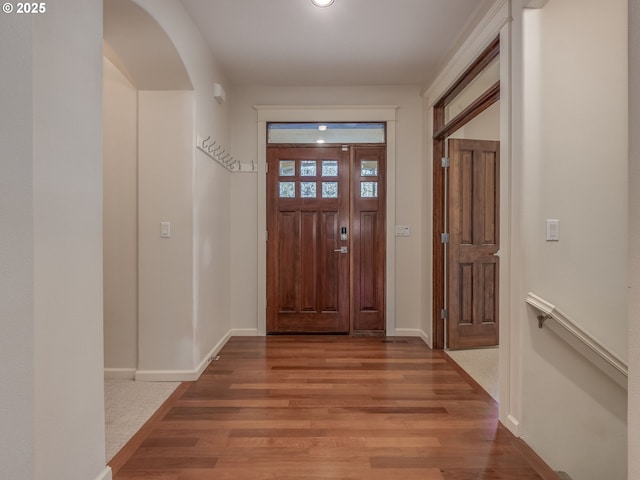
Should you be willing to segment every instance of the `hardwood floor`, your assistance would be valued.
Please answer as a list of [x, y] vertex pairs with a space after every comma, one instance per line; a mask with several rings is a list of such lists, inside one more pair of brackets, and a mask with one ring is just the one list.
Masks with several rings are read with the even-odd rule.
[[496, 403], [449, 362], [441, 351], [430, 351], [419, 338], [360, 338], [328, 336], [233, 337], [197, 382], [183, 384], [139, 433], [111, 462], [115, 480], [145, 479], [168, 480], [317, 480], [322, 479], [413, 480], [525, 480], [558, 478], [529, 448], [498, 424]]

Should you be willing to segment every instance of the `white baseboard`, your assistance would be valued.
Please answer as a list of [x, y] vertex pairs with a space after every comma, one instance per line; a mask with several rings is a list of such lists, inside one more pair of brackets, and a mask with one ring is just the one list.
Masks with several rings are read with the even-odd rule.
[[204, 371], [212, 360], [220, 351], [228, 341], [234, 334], [234, 330], [229, 330], [226, 335], [222, 338], [204, 358], [196, 368], [192, 370], [137, 370], [135, 373], [135, 381], [196, 381]]
[[135, 376], [135, 381], [148, 382], [175, 382], [196, 381], [198, 378], [197, 369], [191, 370], [137, 370]]
[[135, 378], [136, 370], [135, 368], [104, 368], [104, 379], [123, 379], [132, 380]]
[[231, 336], [259, 336], [258, 334], [258, 330], [256, 329], [232, 329], [231, 332]]
[[505, 425], [510, 432], [519, 439], [521, 437], [520, 432], [520, 422], [515, 418], [511, 415], [508, 415], [506, 425]]
[[431, 348], [429, 337], [425, 332], [420, 329], [400, 329], [399, 328], [395, 329], [395, 336], [419, 337]]
[[107, 466], [95, 480], [112, 480], [112, 472], [111, 468]]

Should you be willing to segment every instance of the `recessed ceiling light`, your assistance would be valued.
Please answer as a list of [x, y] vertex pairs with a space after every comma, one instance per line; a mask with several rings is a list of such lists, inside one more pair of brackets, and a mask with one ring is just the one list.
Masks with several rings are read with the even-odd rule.
[[319, 125], [318, 128], [319, 131], [326, 131], [327, 129], [327, 125]]
[[325, 140], [321, 139], [319, 139], [315, 141], [317, 142], [315, 143], [321, 144], [325, 143]]
[[327, 7], [333, 4], [334, 2], [334, 0], [311, 0], [312, 4], [318, 7]]

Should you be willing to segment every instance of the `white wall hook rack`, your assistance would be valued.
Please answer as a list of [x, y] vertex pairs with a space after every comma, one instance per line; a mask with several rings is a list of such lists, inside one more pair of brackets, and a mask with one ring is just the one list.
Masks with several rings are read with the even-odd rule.
[[257, 172], [257, 166], [253, 160], [251, 163], [242, 163], [236, 159], [220, 144], [209, 135], [208, 137], [197, 136], [196, 141], [196, 148], [215, 161], [227, 170], [236, 173], [250, 173]]

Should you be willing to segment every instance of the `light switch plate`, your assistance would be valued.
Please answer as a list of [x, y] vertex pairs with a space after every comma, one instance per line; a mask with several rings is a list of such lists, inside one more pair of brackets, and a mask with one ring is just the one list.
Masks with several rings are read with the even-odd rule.
[[546, 241], [559, 241], [559, 219], [546, 219]]
[[170, 238], [171, 236], [171, 226], [170, 222], [161, 222], [160, 225], [160, 234], [161, 238]]

